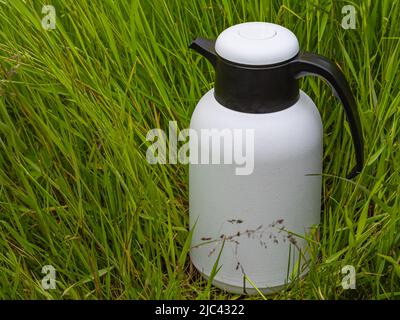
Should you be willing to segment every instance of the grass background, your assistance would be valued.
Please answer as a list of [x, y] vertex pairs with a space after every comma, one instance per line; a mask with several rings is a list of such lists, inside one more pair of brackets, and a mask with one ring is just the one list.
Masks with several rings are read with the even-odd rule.
[[[204, 59], [188, 50], [188, 44], [197, 36], [214, 38], [227, 26], [246, 21], [267, 21], [284, 25], [296, 34], [302, 48], [330, 57], [341, 67], [354, 89], [362, 120], [365, 142], [366, 164], [362, 174], [352, 181], [343, 178], [354, 162], [354, 158], [349, 129], [340, 106], [325, 83], [310, 77], [302, 82], [302, 87], [318, 105], [324, 124], [324, 185], [320, 241], [311, 244], [313, 252], [310, 271], [306, 278], [291, 285], [290, 290], [267, 297], [271, 299], [384, 299], [400, 297], [400, 232], [399, 124], [400, 88], [400, 2], [387, 0], [354, 2], [322, 0], [300, 1], [270, 1], [86, 0], [39, 1], [0, 0], [0, 298], [24, 299], [154, 299], [239, 298], [208, 286], [191, 267], [189, 260], [187, 165], [149, 165], [146, 161], [146, 132], [155, 127], [167, 129], [168, 121], [176, 120], [181, 128], [187, 128], [196, 102], [213, 84], [214, 72]], [[47, 291], [41, 288], [42, 266], [52, 264], [57, 270], [57, 289]], [[57, 13], [56, 30], [46, 31], [41, 26], [43, 4], [54, 4]], [[342, 6], [353, 3], [357, 12], [356, 30], [344, 30], [341, 26]], [[343, 290], [341, 268], [349, 263], [357, 270], [357, 290]]]

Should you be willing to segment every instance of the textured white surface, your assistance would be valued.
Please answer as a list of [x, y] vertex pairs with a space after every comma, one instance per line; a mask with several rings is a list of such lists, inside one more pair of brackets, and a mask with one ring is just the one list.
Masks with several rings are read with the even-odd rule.
[[296, 36], [289, 30], [281, 26], [275, 24], [263, 22], [249, 22], [235, 25], [223, 31], [217, 38], [215, 48], [218, 55], [225, 59], [236, 63], [252, 65], [263, 65], [279, 63], [290, 59], [296, 55], [299, 51], [299, 45]]
[[[191, 259], [196, 268], [206, 276], [210, 274], [222, 244], [221, 235], [230, 236], [240, 232], [240, 236], [233, 237], [239, 244], [226, 240], [219, 264], [223, 266], [215, 278], [214, 285], [236, 292], [243, 286], [243, 275], [241, 267], [237, 268], [239, 262], [248, 277], [264, 292], [271, 292], [268, 288], [281, 286], [285, 283], [288, 269], [289, 241], [283, 241], [284, 234], [278, 233], [279, 225], [273, 228], [268, 225], [282, 219], [282, 225], [288, 230], [302, 235], [320, 221], [320, 207], [321, 177], [307, 174], [320, 174], [322, 169], [322, 125], [319, 113], [311, 99], [302, 91], [299, 101], [290, 108], [275, 113], [261, 114], [250, 114], [233, 111], [222, 106], [216, 101], [211, 89], [198, 103], [191, 120], [191, 128], [197, 131], [206, 128], [255, 129], [255, 153], [254, 172], [247, 176], [235, 175], [236, 164], [204, 165], [191, 164], [189, 168], [190, 224], [191, 229], [195, 226], [192, 240]], [[262, 225], [262, 238], [246, 236], [245, 231], [256, 229]], [[210, 237], [218, 241], [196, 247]], [[228, 223], [232, 219], [243, 220], [240, 224]], [[271, 233], [277, 237], [279, 243], [275, 243], [273, 237], [269, 239]], [[301, 247], [305, 244], [297, 238], [297, 244]], [[266, 241], [267, 248], [260, 244], [260, 240]], [[292, 262], [297, 257], [292, 255]]]

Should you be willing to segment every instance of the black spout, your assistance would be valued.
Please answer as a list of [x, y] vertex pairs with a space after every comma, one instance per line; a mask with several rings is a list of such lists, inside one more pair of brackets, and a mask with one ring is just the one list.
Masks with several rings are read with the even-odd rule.
[[198, 38], [192, 42], [189, 47], [189, 48], [194, 50], [203, 56], [215, 67], [216, 67], [217, 57], [215, 50], [215, 40], [211, 40], [203, 38]]

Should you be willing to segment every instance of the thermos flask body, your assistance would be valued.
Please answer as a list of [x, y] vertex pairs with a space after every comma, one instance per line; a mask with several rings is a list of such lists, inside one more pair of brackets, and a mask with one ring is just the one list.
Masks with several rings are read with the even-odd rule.
[[[192, 116], [190, 127], [196, 132], [198, 153], [213, 155], [212, 142], [221, 141], [221, 149], [232, 141], [232, 152], [247, 152], [247, 165], [253, 161], [254, 169], [251, 174], [237, 174], [238, 163], [207, 164], [191, 163], [189, 167], [190, 225], [192, 232], [192, 247], [190, 253], [193, 264], [204, 276], [209, 277], [218, 258], [218, 264], [221, 268], [214, 277], [213, 284], [230, 292], [243, 293], [244, 285], [247, 293], [256, 292], [249, 280], [244, 282], [244, 276], [248, 277], [258, 289], [266, 293], [275, 291], [290, 281], [290, 274], [295, 270], [300, 270], [306, 261], [305, 242], [301, 237], [309, 233], [311, 227], [318, 224], [320, 219], [321, 172], [322, 168], [322, 125], [320, 115], [314, 103], [304, 92], [300, 92], [300, 98], [294, 105], [279, 112], [260, 114], [244, 113], [226, 108], [217, 102], [211, 89], [199, 102]], [[242, 139], [223, 140], [223, 130], [242, 132]], [[250, 142], [244, 138], [246, 130], [253, 130], [254, 146], [246, 145]], [[213, 136], [201, 135], [208, 129], [212, 130]], [[207, 143], [204, 139], [211, 139]], [[221, 154], [225, 151], [218, 150]]]

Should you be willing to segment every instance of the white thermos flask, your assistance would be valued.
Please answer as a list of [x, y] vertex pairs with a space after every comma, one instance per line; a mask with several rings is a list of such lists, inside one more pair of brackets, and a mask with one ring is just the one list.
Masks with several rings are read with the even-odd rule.
[[319, 55], [299, 52], [298, 40], [290, 30], [276, 24], [260, 22], [250, 22], [232, 26], [221, 33], [216, 41], [198, 38], [189, 46], [209, 60], [215, 68], [215, 87], [205, 94], [198, 103], [192, 116], [190, 126], [196, 134], [197, 142], [190, 144], [190, 154], [199, 153], [198, 161], [191, 161], [189, 168], [190, 227], [193, 231], [190, 255], [192, 263], [206, 278], [212, 274], [214, 265], [218, 267], [212, 281], [215, 286], [237, 293], [256, 293], [254, 286], [266, 294], [283, 288], [290, 281], [290, 273], [304, 274], [307, 270], [307, 254], [305, 236], [310, 234], [312, 227], [319, 225], [321, 209], [321, 179], [323, 150], [321, 118], [316, 106], [308, 95], [299, 89], [298, 78], [310, 74], [322, 77], [330, 85], [342, 104], [350, 126], [356, 157], [356, 166], [348, 175], [353, 178], [363, 167], [363, 145], [361, 127], [354, 98], [343, 74], [333, 62]]

